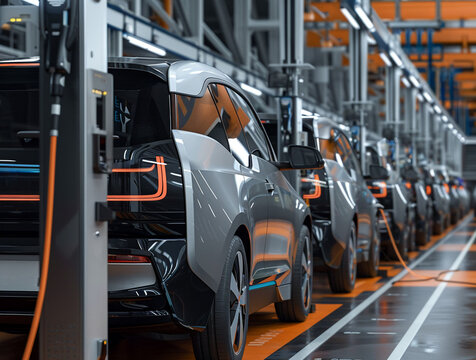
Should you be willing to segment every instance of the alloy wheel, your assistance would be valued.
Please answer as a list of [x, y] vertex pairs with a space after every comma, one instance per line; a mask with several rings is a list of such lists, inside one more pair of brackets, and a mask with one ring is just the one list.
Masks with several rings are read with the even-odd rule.
[[301, 259], [302, 281], [301, 286], [302, 297], [304, 308], [307, 309], [311, 300], [312, 288], [311, 278], [312, 278], [312, 256], [311, 252], [310, 239], [307, 235], [304, 240], [305, 243], [304, 246]]
[[244, 273], [243, 254], [239, 251], [236, 255], [233, 265], [230, 282], [230, 337], [234, 353], [239, 354], [243, 345], [244, 340], [245, 322], [247, 311], [247, 301], [248, 293], [247, 295], [248, 288], [245, 280], [247, 275]]

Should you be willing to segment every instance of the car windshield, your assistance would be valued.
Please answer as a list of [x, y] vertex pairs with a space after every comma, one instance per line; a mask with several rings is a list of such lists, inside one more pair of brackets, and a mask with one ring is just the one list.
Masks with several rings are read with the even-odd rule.
[[[141, 144], [170, 138], [169, 96], [166, 83], [157, 77], [144, 71], [129, 70], [110, 70], [114, 77], [114, 133], [115, 137], [114, 146], [119, 147]], [[11, 68], [5, 67], [0, 70], [0, 148], [9, 148], [37, 147], [39, 134], [39, 109], [38, 68]]]

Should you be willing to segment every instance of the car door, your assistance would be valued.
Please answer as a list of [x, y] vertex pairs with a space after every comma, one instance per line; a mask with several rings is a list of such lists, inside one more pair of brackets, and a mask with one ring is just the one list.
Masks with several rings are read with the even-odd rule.
[[269, 196], [266, 179], [266, 169], [264, 169], [257, 156], [251, 154], [245, 134], [240, 122], [237, 112], [229, 95], [226, 87], [220, 84], [211, 84], [210, 89], [212, 93], [227, 135], [230, 151], [237, 161], [238, 170], [245, 177], [240, 192], [244, 194], [244, 198], [240, 200], [244, 207], [243, 211], [246, 212], [248, 218], [249, 232], [251, 236], [251, 242], [250, 246], [251, 254], [250, 265], [249, 263], [251, 277], [249, 282], [254, 283], [262, 281], [265, 276], [264, 254], [265, 250], [268, 221], [268, 210]]
[[238, 114], [251, 154], [251, 167], [245, 171], [257, 174], [264, 179], [268, 198], [268, 215], [266, 245], [264, 255], [265, 267], [260, 275], [266, 278], [276, 280], [278, 284], [290, 271], [292, 260], [292, 254], [295, 236], [295, 227], [293, 223], [293, 215], [295, 194], [281, 172], [270, 161], [274, 159], [268, 139], [255, 113], [245, 99], [233, 90], [229, 89], [230, 96]]
[[363, 178], [358, 160], [353, 151], [349, 141], [344, 134], [341, 134], [337, 142], [337, 152], [341, 155], [343, 163], [350, 175], [351, 179], [351, 183], [354, 190], [353, 192], [357, 210], [358, 232], [358, 243], [359, 247], [367, 245], [371, 237], [372, 227], [373, 196], [371, 195]]

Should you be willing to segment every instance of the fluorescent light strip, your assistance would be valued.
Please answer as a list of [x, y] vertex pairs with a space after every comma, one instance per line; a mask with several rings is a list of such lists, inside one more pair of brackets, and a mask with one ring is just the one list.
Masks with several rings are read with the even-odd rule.
[[403, 83], [405, 86], [405, 87], [409, 88], [411, 87], [411, 83], [409, 81], [406, 77], [402, 77], [402, 79], [401, 79]]
[[387, 53], [381, 52], [379, 54], [381, 58], [384, 62], [386, 66], [391, 67], [392, 65], [391, 61], [390, 60], [386, 54]]
[[39, 6], [39, 0], [24, 0], [22, 1], [32, 5], [37, 6]]
[[424, 102], [424, 100], [423, 96], [419, 93], [417, 95], [418, 100], [422, 103]]
[[448, 122], [448, 117], [445, 115], [443, 115], [442, 118], [443, 122]]
[[249, 85], [244, 83], [240, 83], [240, 87], [244, 90], [252, 94], [257, 96], [261, 96], [262, 95], [262, 91], [253, 87]]
[[355, 8], [355, 10], [357, 14], [363, 23], [369, 31], [373, 32], [375, 31], [375, 27], [369, 16], [363, 9], [360, 5], [356, 5]]
[[437, 114], [441, 114], [442, 112], [439, 106], [435, 105], [434, 106], [434, 110], [435, 110]]
[[451, 122], [448, 126], [449, 129], [453, 129], [453, 127], [454, 127], [452, 123]]
[[130, 42], [131, 44], [146, 50], [160, 56], [164, 56], [167, 54], [165, 50], [155, 45], [145, 41], [133, 36], [127, 34], [123, 34], [124, 38]]
[[352, 15], [347, 8], [341, 7], [340, 9], [343, 15], [345, 16], [349, 23], [354, 29], [359, 30], [360, 28], [360, 26], [356, 20]]
[[410, 75], [409, 78], [410, 82], [417, 88], [420, 88], [421, 85], [420, 84], [416, 77], [414, 75]]
[[398, 67], [403, 67], [403, 63], [401, 59], [394, 50], [390, 50], [389, 53], [390, 56]]
[[432, 98], [428, 92], [424, 91], [423, 94], [424, 98], [430, 103], [433, 103], [433, 99]]
[[372, 36], [367, 33], [367, 40], [368, 44], [372, 45], [376, 45], [376, 41]]

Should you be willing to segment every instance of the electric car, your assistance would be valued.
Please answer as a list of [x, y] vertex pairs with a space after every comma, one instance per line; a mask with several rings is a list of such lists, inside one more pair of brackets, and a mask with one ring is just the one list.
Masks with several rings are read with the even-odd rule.
[[[309, 208], [283, 175], [281, 169], [308, 169], [322, 166], [322, 158], [315, 148], [290, 145], [288, 162], [278, 162], [257, 115], [237, 84], [215, 68], [197, 62], [130, 58], [119, 58], [110, 60], [109, 71], [114, 77], [114, 168], [109, 178], [108, 203], [117, 216], [109, 225], [109, 327], [151, 328], [160, 332], [191, 331], [196, 358], [240, 359], [245, 345], [249, 314], [273, 302], [278, 316], [282, 321], [304, 321], [310, 309], [312, 286], [312, 222]], [[38, 226], [39, 188], [38, 141], [38, 64], [27, 63], [22, 66], [0, 66], [0, 160], [0, 201], [0, 328], [4, 331], [14, 331], [27, 326], [31, 320], [37, 288], [39, 241]]]
[[[303, 132], [307, 145], [320, 149], [325, 164], [323, 168], [301, 173], [301, 194], [310, 207], [313, 218], [313, 231], [317, 253], [326, 266], [331, 289], [335, 292], [350, 292], [354, 287], [357, 275], [365, 277], [373, 277], [377, 275], [380, 256], [379, 205], [368, 189], [358, 161], [347, 137], [335, 122], [325, 119], [314, 119], [304, 118], [303, 123]], [[277, 126], [276, 121], [265, 118], [264, 122], [267, 132], [272, 135], [272, 142], [276, 144]]]
[[450, 220], [450, 198], [443, 185], [432, 166], [426, 165], [422, 167], [426, 189], [426, 193], [430, 196], [433, 201], [433, 232], [435, 235], [439, 235], [448, 227]]
[[411, 163], [407, 163], [402, 166], [400, 173], [410, 194], [410, 201], [416, 204], [416, 245], [425, 245], [430, 241], [433, 227], [433, 202], [430, 196], [427, 194], [424, 182], [422, 180], [422, 176], [418, 168]]
[[[366, 151], [368, 170], [370, 177], [367, 181], [367, 185], [372, 192], [375, 198], [383, 205], [386, 218], [387, 218], [399, 252], [403, 258], [406, 258], [409, 250], [415, 240], [415, 204], [411, 202], [410, 195], [399, 176], [386, 159], [387, 149], [385, 140], [381, 140], [366, 143]], [[382, 239], [382, 248], [389, 257], [393, 259], [397, 259], [396, 254], [390, 242], [390, 237], [385, 225], [380, 227]]]

